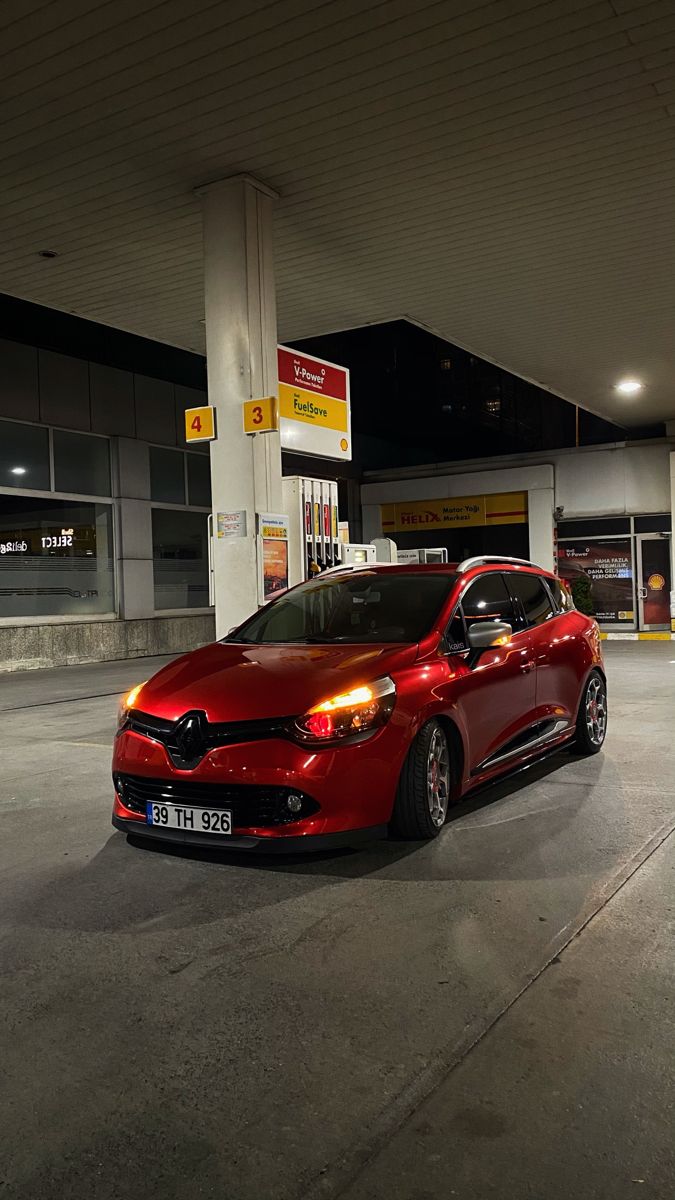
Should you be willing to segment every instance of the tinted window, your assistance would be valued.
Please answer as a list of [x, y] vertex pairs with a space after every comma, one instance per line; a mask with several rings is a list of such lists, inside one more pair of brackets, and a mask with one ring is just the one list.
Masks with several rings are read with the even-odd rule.
[[50, 490], [50, 482], [48, 432], [46, 428], [0, 421], [0, 486], [40, 490]]
[[207, 519], [206, 514], [196, 512], [160, 509], [152, 509], [154, 599], [156, 610], [165, 610], [209, 606], [209, 596]]
[[558, 578], [554, 579], [547, 579], [548, 585], [553, 595], [554, 603], [557, 611], [568, 611], [574, 608], [572, 597], [568, 589]]
[[188, 500], [189, 505], [211, 507], [211, 480], [209, 455], [189, 453], [187, 456]]
[[513, 595], [521, 603], [527, 626], [535, 626], [544, 623], [552, 614], [551, 602], [545, 587], [540, 577], [529, 574], [513, 573], [508, 576]]
[[233, 641], [288, 643], [317, 642], [416, 642], [431, 628], [449, 592], [455, 577], [449, 573], [413, 573], [405, 574], [364, 571], [341, 575], [322, 575], [289, 592], [243, 625], [232, 637]]
[[516, 620], [512, 602], [502, 575], [498, 573], [492, 573], [480, 577], [470, 585], [462, 600], [462, 606], [467, 626], [480, 621], [505, 621], [515, 627]]
[[156, 501], [185, 505], [185, 472], [183, 452], [151, 446], [150, 451], [150, 466], [151, 498]]
[[105, 438], [54, 430], [53, 437], [55, 481], [55, 490], [94, 495], [111, 495], [109, 440]]

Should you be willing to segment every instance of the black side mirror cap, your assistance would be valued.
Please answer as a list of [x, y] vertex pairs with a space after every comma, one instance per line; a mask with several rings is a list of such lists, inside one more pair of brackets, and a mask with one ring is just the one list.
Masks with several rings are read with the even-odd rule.
[[512, 626], [508, 622], [496, 621], [482, 621], [473, 623], [468, 627], [467, 636], [470, 648], [474, 650], [482, 650], [494, 646], [505, 645], [511, 640], [513, 632]]

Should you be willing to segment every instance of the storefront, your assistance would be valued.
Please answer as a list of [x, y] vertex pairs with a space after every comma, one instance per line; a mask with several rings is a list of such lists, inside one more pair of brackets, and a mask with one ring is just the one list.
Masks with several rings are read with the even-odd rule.
[[670, 604], [671, 580], [671, 513], [637, 516], [623, 519], [611, 518], [558, 523], [558, 571], [571, 585], [577, 606], [595, 616], [602, 628], [612, 630], [668, 631], [671, 627]]
[[529, 558], [549, 569], [556, 569], [570, 582], [578, 608], [593, 614], [608, 636], [668, 636], [675, 628], [672, 531], [675, 500], [675, 443], [665, 439], [646, 444], [625, 444], [439, 465], [432, 468], [369, 473], [361, 491], [365, 541], [383, 535], [392, 537], [400, 547], [446, 546], [450, 562], [477, 554], [490, 554]]

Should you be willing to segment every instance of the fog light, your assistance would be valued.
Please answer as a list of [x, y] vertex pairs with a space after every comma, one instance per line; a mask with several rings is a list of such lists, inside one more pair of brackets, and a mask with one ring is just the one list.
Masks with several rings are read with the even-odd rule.
[[290, 812], [294, 814], [300, 813], [302, 809], [302, 797], [292, 794], [287, 797], [287, 806]]

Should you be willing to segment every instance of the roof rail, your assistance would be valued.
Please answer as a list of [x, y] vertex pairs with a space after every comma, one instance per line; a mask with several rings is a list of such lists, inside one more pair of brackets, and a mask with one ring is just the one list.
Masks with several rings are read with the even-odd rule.
[[538, 566], [534, 562], [520, 558], [504, 556], [490, 555], [484, 556], [475, 556], [464, 560], [457, 566], [457, 572], [461, 574], [476, 566], [488, 563], [517, 564], [532, 567]]

